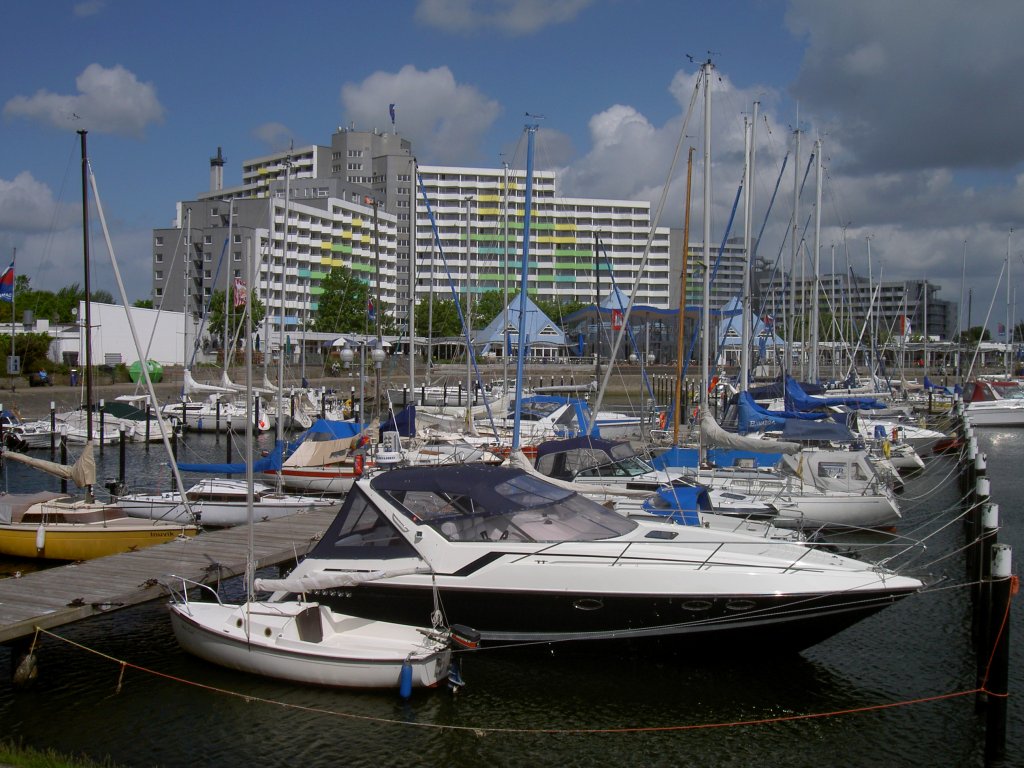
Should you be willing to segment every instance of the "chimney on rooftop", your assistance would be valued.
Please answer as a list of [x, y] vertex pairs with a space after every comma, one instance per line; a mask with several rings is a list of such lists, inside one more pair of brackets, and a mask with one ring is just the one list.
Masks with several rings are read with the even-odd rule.
[[210, 159], [210, 192], [216, 192], [223, 189], [223, 169], [225, 162], [222, 152], [222, 147], [217, 147], [217, 156]]

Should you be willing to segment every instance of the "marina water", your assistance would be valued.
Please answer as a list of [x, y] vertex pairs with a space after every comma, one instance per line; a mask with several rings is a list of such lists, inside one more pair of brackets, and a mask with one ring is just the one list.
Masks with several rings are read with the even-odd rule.
[[[89, 650], [50, 637], [43, 638], [39, 678], [30, 689], [15, 691], [7, 678], [0, 687], [0, 716], [6, 736], [25, 745], [110, 760], [124, 766], [443, 766], [457, 768], [483, 765], [822, 766], [981, 766], [985, 732], [972, 695], [954, 695], [975, 688], [975, 663], [970, 637], [970, 595], [966, 587], [956, 462], [950, 457], [931, 457], [925, 472], [909, 479], [901, 501], [906, 516], [899, 532], [912, 537], [933, 533], [918, 563], [944, 580], [799, 655], [778, 647], [753, 646], [727, 657], [714, 653], [580, 653], [557, 648], [478, 651], [464, 657], [465, 688], [455, 695], [445, 690], [417, 691], [405, 702], [394, 692], [348, 692], [291, 685], [235, 673], [185, 655], [175, 643], [164, 603], [150, 603], [62, 628], [57, 634]], [[999, 538], [1023, 558], [1024, 443], [1018, 430], [977, 430], [1003, 527]], [[1010, 692], [1007, 741], [1008, 764], [1024, 765], [1024, 708], [1015, 696], [1024, 680], [1022, 609], [1016, 604], [1011, 631]], [[130, 482], [170, 488], [170, 474], [162, 447], [155, 443], [148, 452], [130, 445], [126, 471]], [[181, 460], [224, 460], [226, 436], [188, 436]], [[2, 470], [10, 491], [54, 488], [54, 481], [12, 464]], [[100, 482], [118, 475], [118, 449], [108, 447], [97, 463]], [[25, 562], [0, 561], [0, 576], [33, 566]], [[8, 670], [11, 651], [2, 648], [0, 662]], [[270, 448], [271, 436], [261, 436], [261, 448]], [[237, 581], [226, 586], [237, 595]]]

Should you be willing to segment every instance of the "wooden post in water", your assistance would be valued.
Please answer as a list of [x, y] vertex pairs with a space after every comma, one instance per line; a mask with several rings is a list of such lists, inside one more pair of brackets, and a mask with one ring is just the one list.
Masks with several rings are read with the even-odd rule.
[[992, 612], [989, 632], [991, 653], [986, 685], [988, 695], [986, 725], [985, 764], [989, 766], [1003, 766], [1006, 755], [1006, 723], [1008, 692], [1008, 674], [1011, 607], [1012, 597], [1017, 588], [1017, 580], [1012, 575], [1012, 549], [1006, 544], [995, 544], [992, 553]]
[[[992, 547], [997, 543], [998, 513], [999, 508], [997, 504], [987, 504], [983, 512], [983, 522], [984, 532], [981, 541], [981, 549], [977, 577], [977, 585], [972, 583], [973, 608], [972, 617], [972, 638], [976, 652], [976, 680], [978, 689], [983, 688], [988, 660], [987, 645], [988, 627], [990, 623], [991, 607]], [[983, 691], [976, 696], [976, 711], [983, 709], [986, 697]]]
[[[60, 442], [60, 464], [67, 464], [67, 439], [66, 430], [62, 428]], [[68, 491], [68, 484], [66, 478], [61, 478], [60, 485], [61, 493], [65, 495]]]
[[105, 415], [104, 411], [105, 401], [101, 398], [99, 402], [99, 452], [101, 456], [103, 454], [105, 439]]
[[55, 402], [51, 400], [50, 405], [50, 461], [56, 461], [56, 450], [57, 440], [56, 427], [55, 406]]
[[121, 489], [125, 489], [126, 475], [126, 453], [127, 437], [126, 426], [122, 423], [119, 428], [119, 484]]

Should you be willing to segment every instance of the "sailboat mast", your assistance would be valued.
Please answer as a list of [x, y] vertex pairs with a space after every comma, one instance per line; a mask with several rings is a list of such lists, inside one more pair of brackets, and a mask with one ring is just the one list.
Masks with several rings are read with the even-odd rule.
[[[275, 435], [277, 441], [283, 441], [283, 409], [281, 400], [284, 386], [285, 322], [286, 309], [285, 305], [287, 273], [289, 217], [291, 158], [290, 153], [284, 162], [285, 176], [285, 192], [284, 207], [280, 296], [278, 333], [279, 349], [277, 377], [277, 415], [275, 421]], [[278, 482], [281, 483], [281, 474], [277, 473]], [[251, 394], [247, 399], [252, 402]]]
[[1011, 261], [1010, 257], [1011, 243], [1013, 228], [1011, 227], [1008, 232], [1006, 261], [1007, 265], [1007, 289], [1006, 312], [1006, 322], [1005, 371], [1007, 378], [1011, 375], [1012, 367], [1012, 311], [1011, 288]]
[[712, 64], [710, 60], [704, 64], [704, 117], [703, 182], [703, 237], [702, 266], [703, 274], [701, 374], [701, 384], [700, 401], [702, 418], [708, 411], [710, 346], [710, 248], [711, 226], [710, 218], [711, 202], [711, 100], [710, 83]]
[[691, 146], [688, 151], [682, 254], [680, 275], [679, 306], [677, 333], [677, 368], [674, 395], [675, 399], [673, 433], [673, 444], [679, 445], [679, 426], [682, 419], [682, 389], [684, 384], [682, 372], [683, 367], [685, 318], [689, 240], [691, 188], [693, 155], [695, 148]]
[[509, 166], [507, 161], [503, 161], [503, 298], [503, 348], [502, 352], [503, 374], [503, 387], [507, 392], [508, 380], [508, 352], [509, 348], [508, 311], [510, 300], [508, 278], [509, 278], [508, 219], [509, 184], [508, 178]]
[[[790, 285], [788, 306], [786, 312], [787, 335], [785, 348], [786, 352], [786, 359], [784, 363], [784, 369], [787, 374], [792, 373], [795, 335], [795, 320], [796, 310], [798, 247], [798, 227], [799, 205], [800, 171], [799, 153], [800, 147], [800, 131], [798, 126], [794, 132], [794, 176], [790, 271], [789, 276]], [[799, 125], [799, 115], [797, 115], [797, 125]]]
[[532, 209], [533, 179], [533, 165], [535, 136], [538, 125], [526, 126], [528, 136], [526, 179], [523, 225], [523, 247], [520, 268], [520, 282], [516, 388], [512, 450], [516, 451], [520, 448], [521, 428], [520, 422], [523, 394], [524, 360], [527, 341], [526, 336], [526, 300], [528, 284], [528, 271]]
[[819, 287], [820, 261], [820, 243], [822, 188], [822, 173], [821, 152], [822, 143], [820, 138], [815, 143], [816, 200], [815, 207], [814, 251], [812, 263], [812, 279], [813, 287], [811, 295], [811, 313], [809, 337], [810, 345], [810, 353], [808, 375], [810, 381], [815, 383], [819, 380], [818, 343], [820, 316]]
[[741, 337], [743, 344], [741, 351], [739, 388], [744, 392], [748, 387], [750, 372], [750, 359], [753, 340], [752, 336], [751, 297], [752, 240], [753, 202], [754, 197], [753, 182], [755, 150], [754, 140], [759, 102], [754, 101], [753, 112], [749, 127], [745, 126], [746, 159], [744, 177], [744, 237], [743, 250], [745, 259], [742, 278], [741, 327]]
[[594, 233], [594, 257], [595, 279], [595, 311], [596, 315], [595, 334], [595, 381], [601, 382], [601, 347], [603, 332], [603, 322], [601, 317], [600, 300], [600, 231]]
[[84, 332], [87, 432], [87, 441], [91, 441], [93, 436], [93, 415], [92, 411], [93, 397], [92, 349], [91, 336], [92, 321], [91, 310], [90, 253], [89, 246], [88, 164], [86, 130], [79, 130], [81, 153], [83, 243], [84, 269]]

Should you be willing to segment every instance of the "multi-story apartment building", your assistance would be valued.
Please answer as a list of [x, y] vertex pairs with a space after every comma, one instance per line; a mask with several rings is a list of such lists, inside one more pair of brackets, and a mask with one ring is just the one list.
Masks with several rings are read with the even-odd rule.
[[[245, 161], [241, 186], [223, 187], [223, 154], [211, 159], [210, 189], [190, 202], [178, 202], [176, 218], [171, 228], [153, 230], [153, 299], [170, 309], [182, 309], [188, 296], [194, 316], [211, 294], [239, 275], [244, 253], [254, 254], [269, 318], [277, 326], [283, 296], [285, 333], [300, 329], [317, 306], [320, 282], [333, 266], [346, 266], [380, 292], [382, 308], [405, 330], [414, 304], [456, 285], [459, 294], [518, 289], [524, 228], [525, 172], [508, 169], [417, 166], [409, 142], [395, 135], [338, 128], [330, 147], [309, 146]], [[562, 302], [594, 302], [599, 287], [604, 295], [615, 286], [628, 295], [639, 281], [638, 302], [660, 307], [669, 306], [669, 233], [667, 227], [650, 234], [650, 206], [647, 202], [557, 197], [555, 172], [534, 171], [528, 292], [537, 299]], [[284, 250], [284, 194], [288, 189], [288, 245]], [[427, 204], [419, 193], [416, 177], [421, 178]]]
[[[901, 318], [905, 317], [913, 333], [925, 333], [943, 340], [953, 339], [957, 333], [959, 320], [956, 303], [936, 298], [941, 286], [924, 280], [872, 282], [869, 278], [852, 274], [827, 274], [819, 276], [817, 292], [812, 277], [798, 278], [794, 287], [785, 273], [773, 273], [767, 263], [761, 261], [754, 273], [754, 307], [761, 313], [784, 317], [795, 289], [795, 317], [809, 316], [814, 295], [818, 297], [820, 311], [836, 318], [848, 341], [857, 337], [870, 312], [872, 329], [877, 329], [877, 337], [883, 341], [892, 336], [902, 335]], [[785, 336], [785, 324], [778, 326], [779, 332]], [[822, 333], [827, 335], [828, 329], [822, 325]]]

